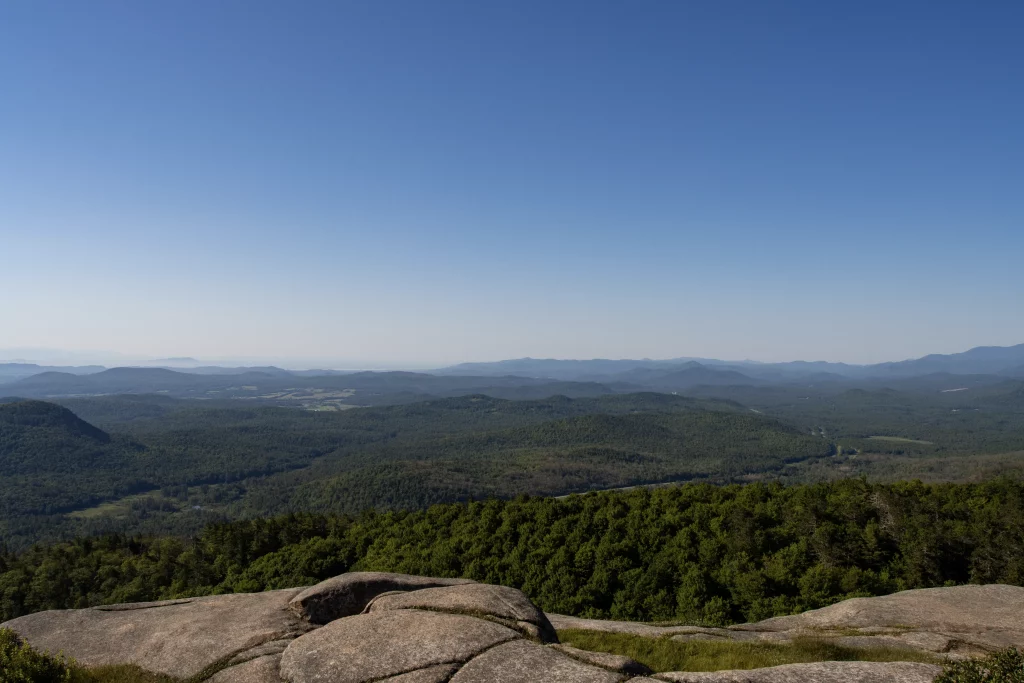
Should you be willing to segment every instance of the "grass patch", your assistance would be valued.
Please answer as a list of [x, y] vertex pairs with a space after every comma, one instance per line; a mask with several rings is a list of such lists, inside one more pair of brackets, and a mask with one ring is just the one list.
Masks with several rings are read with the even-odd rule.
[[922, 440], [918, 440], [900, 437], [884, 436], [869, 436], [868, 440], [891, 442], [898, 443], [908, 443], [924, 445], [934, 445], [934, 442]]
[[656, 672], [677, 671], [713, 671], [731, 669], [752, 669], [786, 664], [828, 661], [870, 661], [881, 662], [904, 661], [938, 663], [939, 659], [928, 654], [896, 648], [855, 648], [841, 646], [823, 639], [801, 638], [785, 644], [775, 643], [716, 641], [674, 641], [669, 637], [654, 638], [625, 634], [576, 629], [558, 631], [561, 642], [586, 650], [627, 656], [646, 665]]
[[132, 514], [133, 505], [138, 504], [158, 505], [170, 511], [175, 512], [179, 511], [183, 504], [176, 499], [164, 496], [161, 491], [157, 490], [126, 496], [122, 498], [104, 502], [92, 507], [68, 513], [68, 517], [78, 519], [119, 518], [126, 518]]

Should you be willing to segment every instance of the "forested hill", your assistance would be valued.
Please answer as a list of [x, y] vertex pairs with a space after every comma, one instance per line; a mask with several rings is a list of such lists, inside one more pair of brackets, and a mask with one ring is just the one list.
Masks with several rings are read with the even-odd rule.
[[820, 607], [850, 597], [878, 595], [905, 589], [968, 583], [1024, 584], [1024, 485], [1007, 481], [960, 485], [870, 484], [858, 479], [808, 486], [753, 485], [733, 486], [688, 485], [617, 493], [595, 493], [563, 499], [522, 498], [435, 506], [423, 511], [368, 513], [355, 518], [296, 515], [211, 526], [194, 538], [112, 536], [34, 548], [18, 555], [0, 553], [0, 621], [33, 611], [226, 592], [244, 592], [307, 585], [348, 570], [372, 570], [467, 578], [521, 588], [544, 610], [584, 616], [715, 624], [749, 621]]
[[28, 401], [0, 405], [0, 499], [7, 524], [19, 516], [55, 514], [138, 490], [134, 459], [143, 448], [126, 437], [114, 437], [83, 421], [65, 408], [44, 402]]
[[[388, 423], [405, 436], [417, 438], [423, 434], [469, 429], [489, 429], [515, 426], [588, 414], [621, 414], [645, 412], [673, 412], [696, 411], [739, 412], [748, 410], [739, 403], [728, 399], [696, 398], [651, 392], [574, 398], [559, 395], [527, 400], [503, 399], [485, 395], [473, 395], [432, 399], [389, 406], [379, 406], [334, 413], [318, 413], [319, 418], [342, 427], [360, 430], [374, 429]], [[86, 420], [108, 430], [133, 430], [141, 433], [163, 431], [168, 428], [206, 427], [233, 416], [290, 416], [295, 419], [312, 418], [314, 413], [275, 409], [238, 400], [188, 400], [159, 395], [119, 395], [60, 399], [59, 403]]]
[[0, 453], [10, 450], [17, 450], [19, 443], [41, 435], [65, 440], [86, 439], [105, 443], [109, 441], [109, 435], [78, 417], [68, 409], [55, 404], [39, 401], [21, 401], [7, 404], [0, 404], [0, 425], [2, 425], [4, 441], [0, 443], [10, 442], [10, 445], [0, 445]]
[[786, 463], [830, 456], [833, 446], [822, 438], [801, 433], [778, 422], [748, 413], [690, 411], [671, 413], [594, 414], [547, 421], [526, 426], [416, 439], [399, 439], [371, 446], [357, 453], [322, 458], [308, 468], [253, 484], [240, 506], [246, 514], [295, 510], [356, 512], [367, 507], [422, 507], [434, 503], [492, 496], [504, 498], [520, 494], [549, 495], [658, 482], [699, 479], [728, 480], [746, 475], [779, 471]]
[[355, 514], [366, 508], [421, 508], [431, 504], [492, 496], [555, 495], [636, 485], [697, 480], [722, 483], [772, 478], [795, 483], [861, 475], [881, 480], [922, 477], [932, 481], [968, 481], [1000, 474], [1024, 476], [1024, 383], [1010, 381], [931, 395], [898, 391], [801, 387], [705, 387], [727, 400], [646, 393], [513, 401], [478, 395], [342, 410], [308, 410], [267, 406], [245, 400], [181, 399], [160, 395], [117, 395], [61, 399], [64, 408], [36, 401], [1, 405], [0, 442], [4, 445], [0, 484], [0, 537], [9, 547], [22, 547], [38, 540], [114, 531], [193, 533], [209, 522], [299, 511]]
[[[489, 495], [555, 494], [690, 478], [724, 479], [780, 469], [788, 462], [829, 455], [831, 443], [730, 403], [658, 394], [634, 394], [582, 399], [559, 397], [536, 401], [507, 401], [477, 395], [415, 404], [329, 412], [246, 406], [239, 402], [179, 401], [165, 397], [115, 396], [68, 401], [106, 431], [82, 422], [64, 408], [32, 401], [2, 406], [8, 415], [41, 411], [52, 418], [29, 424], [1, 424], [5, 466], [0, 474], [1, 528], [6, 543], [17, 546], [57, 534], [146, 529], [191, 531], [211, 520], [302, 510], [332, 513], [355, 512], [368, 507], [410, 508]], [[79, 434], [66, 446], [69, 420]]]

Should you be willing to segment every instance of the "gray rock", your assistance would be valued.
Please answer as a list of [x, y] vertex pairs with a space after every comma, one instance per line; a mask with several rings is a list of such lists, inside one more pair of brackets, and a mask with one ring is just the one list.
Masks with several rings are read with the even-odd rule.
[[191, 599], [71, 610], [46, 611], [18, 618], [1, 625], [14, 630], [35, 648], [53, 653], [62, 652], [86, 666], [121, 664], [135, 664], [147, 670], [181, 678], [190, 678], [209, 668], [225, 663], [240, 654], [269, 642], [294, 637], [309, 630], [309, 625], [297, 619], [287, 608], [290, 600], [300, 591], [293, 589], [254, 594], [222, 595]]
[[878, 662], [822, 662], [820, 663], [793, 664], [750, 670], [734, 670], [702, 673], [678, 672], [657, 674], [657, 679], [679, 683], [932, 683], [942, 668], [934, 665], [903, 662], [888, 663]]
[[823, 638], [847, 646], [903, 648], [956, 659], [1010, 646], [1024, 647], [1024, 588], [994, 585], [915, 590], [882, 597], [851, 600], [812, 612], [726, 628], [669, 626], [545, 616], [518, 590], [466, 581], [374, 573], [345, 574], [310, 588], [37, 613], [4, 623], [37, 649], [67, 654], [87, 666], [128, 663], [177, 678], [220, 683], [561, 683], [675, 682], [692, 683], [930, 683], [940, 668], [918, 663], [834, 662], [796, 664], [745, 671], [651, 673], [634, 660], [555, 644], [545, 647], [522, 637], [524, 633], [546, 642], [555, 639], [551, 621], [559, 628], [585, 628], [683, 640], [785, 642], [800, 637]]
[[528, 637], [543, 642], [550, 643], [557, 642], [557, 634], [549, 624], [545, 629], [535, 624], [524, 621], [520, 621], [515, 623], [514, 627]]
[[459, 665], [453, 664], [451, 665], [442, 665], [434, 666], [404, 674], [386, 678], [380, 680], [390, 683], [447, 683], [451, 677], [458, 669]]
[[963, 652], [970, 656], [979, 651], [986, 652], [1013, 647], [1024, 650], [1024, 632], [1013, 630], [993, 629], [987, 631], [983, 630], [975, 631], [951, 631], [941, 634], [949, 637], [951, 642], [951, 653], [956, 654]]
[[860, 648], [880, 648], [878, 647], [945, 653], [950, 651], [955, 645], [954, 640], [944, 635], [925, 632], [909, 632], [904, 634], [892, 635], [841, 636], [834, 639], [837, 644], [847, 647]]
[[887, 596], [851, 599], [828, 607], [799, 614], [725, 628], [709, 628], [689, 626], [659, 626], [649, 624], [582, 619], [549, 613], [548, 618], [557, 629], [579, 628], [652, 637], [668, 636], [677, 641], [706, 640], [785, 643], [803, 637], [827, 639], [851, 647], [891, 647], [936, 654], [952, 659], [969, 657], [1012, 646], [1024, 648], [1024, 588], [1004, 585], [970, 585], [905, 591]]
[[618, 683], [625, 680], [625, 676], [579, 662], [551, 648], [542, 646], [523, 640], [518, 640], [492, 648], [465, 664], [451, 679], [451, 683]]
[[399, 591], [411, 591], [436, 587], [472, 584], [470, 580], [436, 578], [377, 572], [352, 572], [328, 579], [302, 591], [295, 597], [290, 606], [296, 615], [314, 624], [326, 624], [336, 619], [361, 613], [373, 599], [386, 592]]
[[496, 617], [520, 626], [520, 622], [536, 627], [530, 634], [545, 642], [558, 642], [556, 633], [545, 615], [519, 590], [503, 586], [476, 583], [472, 584], [425, 589], [402, 593], [389, 593], [377, 597], [366, 608], [367, 612], [386, 611], [401, 609], [423, 609], [454, 613]]
[[634, 675], [644, 675], [653, 673], [648, 667], [628, 657], [600, 652], [595, 652], [579, 649], [566, 644], [556, 644], [549, 646], [575, 659], [620, 673]]
[[277, 655], [267, 655], [255, 658], [248, 661], [222, 670], [209, 679], [207, 683], [282, 683], [279, 674], [279, 664], [281, 656]]
[[718, 631], [725, 631], [725, 629], [707, 629], [691, 626], [661, 626], [638, 622], [632, 622], [582, 618], [554, 613], [545, 613], [555, 630], [577, 629], [592, 630], [604, 632], [624, 633], [650, 637], [656, 637]]
[[415, 610], [377, 612], [340, 619], [293, 641], [284, 652], [281, 663], [281, 677], [292, 683], [363, 683], [439, 665], [461, 663], [492, 646], [520, 637], [515, 631], [490, 621], [467, 616]]
[[933, 632], [974, 632], [982, 630], [1020, 631], [1024, 634], [1024, 588], [1005, 585], [968, 585], [964, 586], [909, 590], [886, 596], [850, 599], [827, 607], [791, 616], [780, 617], [738, 627], [738, 629], [781, 631], [804, 629], [835, 629], [892, 627], [899, 629], [911, 628]]
[[256, 658], [268, 655], [280, 655], [285, 649], [292, 639], [282, 639], [268, 642], [238, 653], [227, 662], [229, 666], [243, 663]]

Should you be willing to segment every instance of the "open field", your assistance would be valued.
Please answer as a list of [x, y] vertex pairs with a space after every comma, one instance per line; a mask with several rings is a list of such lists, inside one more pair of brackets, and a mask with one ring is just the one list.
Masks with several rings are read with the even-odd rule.
[[132, 518], [142, 512], [149, 514], [173, 515], [187, 512], [204, 511], [210, 512], [222, 506], [210, 503], [215, 499], [219, 486], [204, 486], [180, 487], [170, 495], [163, 490], [158, 489], [103, 502], [97, 505], [67, 513], [67, 517], [74, 520], [85, 520], [94, 521]]
[[137, 494], [110, 501], [107, 501], [92, 507], [67, 513], [71, 519], [125, 518], [132, 514], [133, 509], [140, 506], [167, 512], [175, 512], [181, 510], [182, 504], [177, 499], [166, 497], [159, 490]]
[[934, 445], [934, 442], [929, 441], [912, 439], [900, 437], [886, 436], [869, 436], [868, 440], [882, 441], [896, 443], [904, 443], [926, 445]]

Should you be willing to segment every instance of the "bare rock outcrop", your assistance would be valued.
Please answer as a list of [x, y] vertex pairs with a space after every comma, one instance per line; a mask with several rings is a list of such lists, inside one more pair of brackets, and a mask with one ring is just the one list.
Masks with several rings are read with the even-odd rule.
[[660, 626], [647, 624], [586, 619], [549, 614], [549, 619], [557, 629], [586, 629], [654, 637], [667, 636], [679, 641], [696, 640], [764, 642], [784, 643], [807, 637], [829, 640], [843, 646], [864, 648], [879, 647], [899, 648], [954, 659], [974, 656], [1011, 646], [1024, 648], [1024, 588], [1005, 585], [968, 585], [964, 586], [909, 590], [887, 596], [852, 599], [805, 613], [723, 628], [684, 626]]
[[158, 602], [107, 606], [76, 610], [52, 610], [24, 616], [5, 623], [35, 648], [55, 653], [62, 652], [86, 666], [134, 664], [150, 671], [185, 679], [222, 668], [232, 661], [243, 663], [249, 659], [245, 653], [253, 651], [253, 658], [268, 654], [266, 646], [277, 641], [276, 652], [283, 651], [283, 644], [310, 630], [310, 626], [296, 617], [287, 609], [289, 602], [300, 590], [292, 589], [253, 594], [234, 594]]
[[323, 625], [340, 618], [360, 614], [372, 600], [383, 593], [412, 591], [440, 587], [473, 584], [471, 580], [436, 578], [378, 572], [352, 572], [325, 580], [300, 592], [291, 600], [290, 607], [296, 615], [314, 624]]
[[1024, 648], [1024, 588], [1006, 585], [967, 585], [963, 586], [910, 590], [882, 597], [857, 598], [796, 615], [776, 618], [732, 628], [740, 632], [790, 634], [814, 633], [835, 638], [841, 644], [852, 646], [889, 646], [959, 656], [971, 656], [1011, 646]]
[[129, 663], [183, 680], [217, 683], [470, 683], [478, 681], [546, 681], [618, 683], [643, 667], [629, 659], [595, 655], [593, 661], [546, 646], [557, 643], [557, 635], [544, 614], [518, 590], [468, 581], [365, 572], [339, 576], [309, 588], [36, 613], [5, 623], [37, 649], [71, 656], [86, 666]]
[[[903, 662], [821, 662], [819, 663], [793, 664], [749, 670], [736, 670], [699, 673], [675, 673], [659, 674], [660, 680], [675, 683], [931, 683], [942, 669], [937, 665]], [[634, 683], [639, 683], [640, 679], [634, 679]]]
[[399, 610], [348, 617], [338, 620], [291, 643], [282, 656], [281, 676], [292, 683], [313, 683], [317, 681], [331, 681], [335, 683], [358, 683], [383, 679], [441, 665], [461, 664], [497, 645], [520, 638], [518, 633], [501, 625], [473, 617], [415, 610]]
[[647, 666], [639, 663], [627, 657], [613, 654], [583, 650], [566, 644], [555, 644], [550, 646], [580, 661], [596, 665], [609, 670], [633, 676], [651, 674], [652, 672]]
[[366, 611], [373, 612], [407, 609], [417, 609], [474, 615], [499, 620], [543, 642], [554, 643], [558, 641], [554, 629], [547, 618], [521, 591], [507, 587], [484, 584], [471, 584], [446, 587], [430, 588], [408, 592], [386, 593], [377, 597], [367, 605]]
[[618, 683], [626, 678], [621, 674], [578, 661], [554, 650], [523, 640], [516, 640], [491, 649], [466, 663], [451, 679], [451, 683]]
[[208, 679], [209, 683], [283, 683], [279, 674], [279, 668], [281, 656], [277, 655], [266, 655], [223, 669]]
[[685, 640], [690, 639], [779, 642], [810, 636], [853, 646], [887, 645], [955, 659], [1012, 645], [1024, 648], [1024, 588], [1005, 586], [970, 586], [909, 591], [879, 598], [854, 599], [799, 615], [726, 628], [672, 627], [545, 615], [518, 590], [466, 581], [376, 573], [351, 573], [308, 588], [37, 613], [4, 623], [40, 651], [62, 652], [87, 666], [128, 663], [195, 683], [623, 683], [839, 683], [929, 683], [939, 671], [938, 665], [906, 662], [831, 662], [789, 665], [744, 671], [654, 673], [629, 658], [580, 650], [557, 642], [555, 628], [587, 628]]

